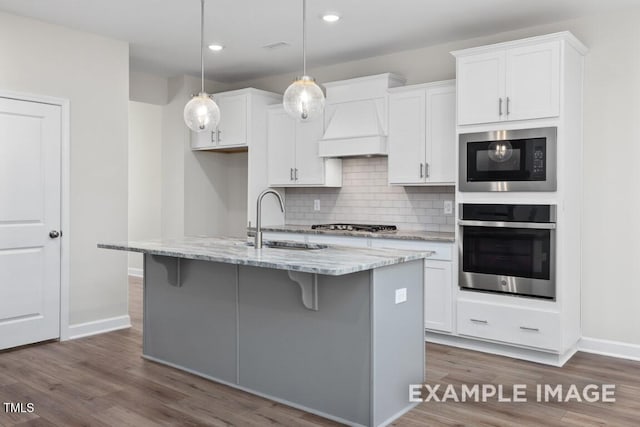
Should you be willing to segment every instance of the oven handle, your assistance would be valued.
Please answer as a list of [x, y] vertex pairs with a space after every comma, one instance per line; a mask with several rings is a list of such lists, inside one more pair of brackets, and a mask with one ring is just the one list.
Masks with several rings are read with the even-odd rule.
[[489, 227], [512, 228], [539, 229], [556, 229], [556, 223], [541, 223], [519, 222], [486, 221], [468, 220], [458, 220], [458, 224], [462, 226], [470, 226]]

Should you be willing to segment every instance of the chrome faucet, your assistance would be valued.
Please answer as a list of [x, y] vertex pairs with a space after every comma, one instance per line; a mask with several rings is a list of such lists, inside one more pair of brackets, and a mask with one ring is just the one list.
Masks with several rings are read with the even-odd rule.
[[256, 230], [255, 234], [254, 247], [256, 249], [262, 249], [262, 242], [261, 219], [261, 206], [262, 200], [264, 196], [271, 193], [276, 196], [279, 202], [281, 210], [284, 214], [285, 210], [283, 201], [279, 193], [271, 189], [266, 189], [260, 193], [257, 199], [256, 225]]

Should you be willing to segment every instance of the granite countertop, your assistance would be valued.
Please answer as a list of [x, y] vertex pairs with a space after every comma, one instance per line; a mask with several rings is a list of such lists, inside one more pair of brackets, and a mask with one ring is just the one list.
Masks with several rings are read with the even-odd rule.
[[257, 250], [247, 244], [247, 239], [216, 237], [185, 237], [180, 239], [164, 240], [154, 240], [130, 242], [98, 243], [99, 248], [138, 252], [155, 255], [235, 264], [329, 275], [342, 275], [371, 269], [426, 258], [434, 253], [429, 251], [411, 251], [387, 249], [370, 249], [341, 246], [331, 246], [321, 249], [304, 250], [266, 247]]
[[[326, 234], [344, 236], [385, 239], [414, 240], [422, 241], [445, 242], [455, 242], [455, 234], [452, 232], [434, 232], [415, 230], [400, 230], [389, 232], [377, 232], [377, 233], [357, 231], [333, 230], [312, 230], [310, 225], [284, 225], [280, 226], [262, 226], [262, 232], [283, 232], [313, 234]], [[254, 228], [247, 229], [251, 234], [255, 232]]]

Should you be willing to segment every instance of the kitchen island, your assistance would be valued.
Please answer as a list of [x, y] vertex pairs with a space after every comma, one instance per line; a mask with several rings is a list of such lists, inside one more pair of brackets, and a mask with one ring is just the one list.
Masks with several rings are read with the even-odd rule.
[[168, 365], [350, 425], [378, 426], [387, 424], [414, 406], [409, 401], [409, 385], [423, 383], [424, 374], [423, 285], [423, 260], [431, 253], [407, 251], [324, 246], [300, 247], [266, 247], [256, 250], [241, 239], [195, 237], [175, 240], [99, 244], [103, 248], [144, 253], [144, 324], [143, 357]]

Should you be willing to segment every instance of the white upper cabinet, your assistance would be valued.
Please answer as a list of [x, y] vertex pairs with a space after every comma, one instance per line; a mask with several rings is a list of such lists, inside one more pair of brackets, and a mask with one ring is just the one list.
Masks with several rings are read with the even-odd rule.
[[[323, 120], [319, 119], [309, 122], [302, 123], [295, 121], [296, 137], [294, 146], [295, 156], [295, 180], [297, 185], [319, 185], [332, 184], [337, 186], [341, 185], [341, 160], [335, 159], [326, 160], [318, 156], [318, 141], [322, 138], [324, 129], [323, 124]], [[340, 166], [337, 171], [335, 170], [330, 171], [332, 175], [327, 183], [327, 175], [325, 175], [325, 166], [327, 166], [327, 162], [334, 167], [337, 162]], [[334, 176], [337, 172], [340, 176], [338, 177]]]
[[453, 52], [457, 59], [457, 98], [458, 124], [462, 125], [556, 117], [560, 115], [560, 98], [561, 88], [562, 54], [564, 43], [570, 43], [579, 49], [582, 45], [569, 33], [560, 33], [534, 38]]
[[267, 124], [267, 163], [268, 179], [269, 185], [275, 187], [288, 185], [292, 183], [294, 176], [296, 129], [295, 123], [282, 108], [268, 110]]
[[463, 124], [495, 122], [502, 120], [504, 109], [503, 103], [505, 83], [505, 51], [499, 51], [459, 58], [457, 63], [458, 123]]
[[453, 80], [420, 85], [403, 87], [390, 90], [389, 100], [388, 171], [390, 184], [407, 185], [452, 185], [455, 181], [455, 86]]
[[309, 122], [302, 123], [290, 117], [281, 106], [273, 106], [268, 109], [267, 116], [267, 165], [269, 186], [275, 187], [312, 186], [340, 187], [342, 183], [341, 159], [326, 159], [318, 156], [318, 142], [323, 134], [323, 120], [319, 119]]
[[549, 117], [554, 117], [560, 115], [560, 42], [552, 42], [513, 48], [506, 51], [506, 86], [507, 108], [505, 112], [507, 120], [518, 120]]
[[275, 94], [254, 89], [248, 88], [215, 94], [213, 98], [220, 110], [220, 121], [217, 128], [210, 132], [191, 132], [191, 150], [237, 151], [249, 148], [253, 130], [264, 126], [264, 119], [259, 118], [265, 114], [265, 106], [279, 101], [282, 98]]
[[391, 94], [389, 98], [388, 171], [390, 183], [402, 184], [424, 182], [424, 164], [426, 144], [425, 134], [426, 128], [426, 92], [422, 89]]
[[249, 94], [243, 94], [229, 95], [222, 94], [213, 96], [220, 109], [221, 115], [221, 120], [215, 133], [215, 139], [218, 146], [228, 147], [231, 146], [247, 146], [247, 119], [248, 111], [247, 107]]
[[456, 126], [455, 119], [455, 85], [453, 82], [442, 86], [435, 86], [426, 90], [426, 139], [425, 178], [427, 184], [453, 184], [456, 178], [455, 169]]

